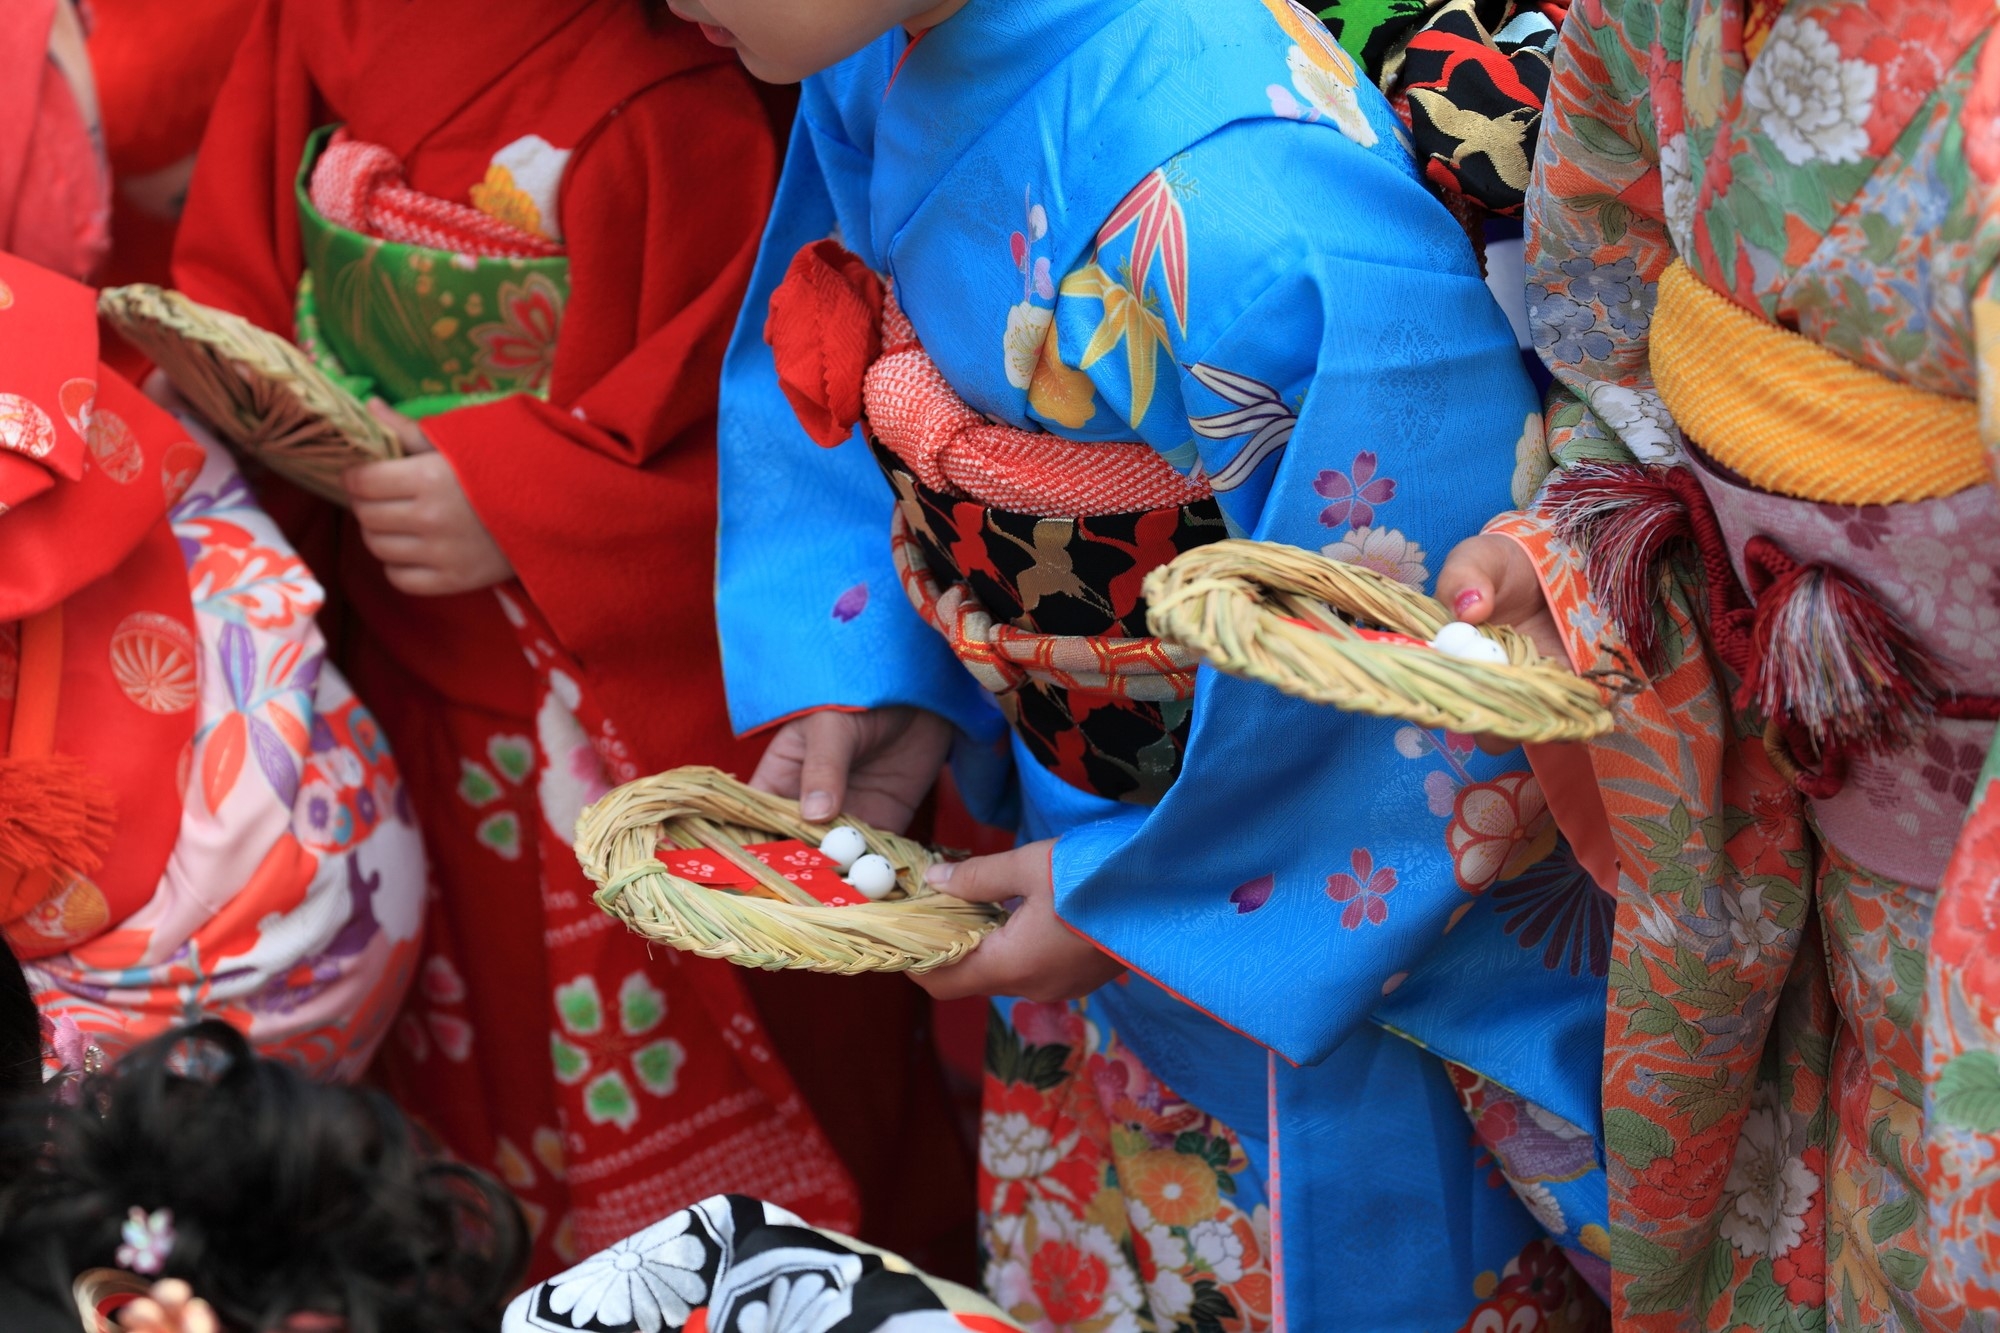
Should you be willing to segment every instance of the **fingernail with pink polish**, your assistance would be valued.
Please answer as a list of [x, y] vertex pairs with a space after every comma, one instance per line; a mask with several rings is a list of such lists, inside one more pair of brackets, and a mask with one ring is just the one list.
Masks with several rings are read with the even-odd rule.
[[1454, 613], [1462, 619], [1468, 611], [1477, 606], [1484, 600], [1483, 594], [1477, 589], [1466, 589], [1460, 593], [1454, 602]]

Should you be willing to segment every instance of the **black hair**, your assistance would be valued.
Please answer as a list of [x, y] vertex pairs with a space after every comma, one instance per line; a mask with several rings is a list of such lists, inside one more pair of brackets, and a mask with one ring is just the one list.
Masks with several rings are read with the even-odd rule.
[[23, 971], [4, 938], [0, 938], [0, 1103], [39, 1089], [42, 1081], [42, 1037], [39, 1014]]
[[92, 1267], [116, 1267], [121, 1225], [131, 1208], [171, 1211], [174, 1240], [160, 1276], [184, 1278], [234, 1333], [263, 1333], [300, 1311], [340, 1315], [351, 1333], [491, 1333], [526, 1261], [525, 1228], [512, 1198], [488, 1176], [426, 1155], [407, 1119], [378, 1092], [315, 1083], [290, 1066], [256, 1056], [238, 1031], [209, 1020], [137, 1046], [107, 1072], [88, 1076], [68, 1103], [53, 1096], [16, 1099], [0, 1116], [0, 1180], [14, 1179], [0, 1194], [0, 1264], [19, 1287], [65, 1301], [75, 1276]]

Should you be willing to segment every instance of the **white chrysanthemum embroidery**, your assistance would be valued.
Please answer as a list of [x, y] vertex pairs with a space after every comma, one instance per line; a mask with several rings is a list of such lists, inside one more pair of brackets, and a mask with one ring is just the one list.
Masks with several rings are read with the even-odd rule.
[[1026, 389], [1030, 386], [1046, 335], [1053, 318], [1053, 310], [1024, 301], [1010, 307], [1003, 342], [1006, 373], [1009, 383], [1017, 389]]
[[848, 1317], [852, 1310], [852, 1295], [850, 1291], [830, 1285], [823, 1273], [807, 1272], [791, 1277], [779, 1277], [772, 1282], [766, 1299], [744, 1302], [735, 1308], [735, 1326], [745, 1333], [825, 1333]]
[[1719, 1231], [1739, 1253], [1751, 1257], [1779, 1257], [1791, 1251], [1803, 1239], [1806, 1213], [1821, 1180], [1802, 1160], [1789, 1154], [1780, 1120], [1770, 1109], [1753, 1109], [1746, 1118], [1726, 1185]]
[[1351, 528], [1339, 541], [1323, 547], [1322, 554], [1329, 558], [1365, 567], [1407, 586], [1421, 590], [1429, 579], [1425, 553], [1421, 546], [1397, 530], [1372, 527]]
[[1056, 1144], [1046, 1128], [1018, 1111], [997, 1115], [988, 1112], [980, 1137], [981, 1163], [992, 1176], [1005, 1180], [1033, 1179], [1052, 1169], [1063, 1153], [1063, 1145]]
[[1678, 431], [1656, 391], [1635, 389], [1605, 381], [1599, 381], [1589, 386], [1588, 405], [1640, 460], [1646, 462], [1664, 462], [1677, 459], [1681, 452]]
[[595, 1321], [613, 1327], [630, 1321], [646, 1333], [685, 1323], [693, 1308], [707, 1301], [708, 1287], [700, 1271], [707, 1254], [699, 1238], [689, 1233], [693, 1214], [684, 1210], [597, 1253], [550, 1281], [549, 1308], [579, 1326]]
[[1745, 77], [1741, 90], [1743, 102], [1753, 115], [1755, 127], [1770, 139], [1789, 163], [1797, 165], [1812, 161], [1839, 163], [1859, 161], [1868, 149], [1867, 121], [1871, 113], [1877, 85], [1877, 69], [1865, 60], [1843, 59], [1831, 37], [1817, 22], [1782, 15]]

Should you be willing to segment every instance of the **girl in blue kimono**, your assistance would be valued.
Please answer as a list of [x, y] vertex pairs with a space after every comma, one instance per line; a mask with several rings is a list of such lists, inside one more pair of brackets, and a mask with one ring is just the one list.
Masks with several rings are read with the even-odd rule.
[[741, 730], [779, 727], [757, 780], [805, 804], [900, 828], [951, 751], [960, 787], [986, 819], [1019, 828], [1020, 847], [952, 867], [944, 888], [1018, 909], [966, 962], [920, 979], [935, 995], [1003, 995], [990, 1033], [981, 1166], [989, 1290], [1025, 1327], [1102, 1330], [1573, 1328], [1591, 1321], [1609, 1271], [1597, 1096], [1611, 905], [1560, 842], [1520, 754], [1487, 757], [1462, 738], [1313, 706], [1165, 655], [1146, 635], [1140, 578], [1181, 549], [1234, 534], [1325, 551], [1421, 587], [1440, 554], [1508, 500], [1517, 450], [1541, 439], [1534, 397], [1464, 232], [1419, 179], [1394, 113], [1311, 16], [1281, 0], [752, 0], [671, 0], [767, 79], [806, 79], [784, 177], [723, 383], [719, 609], [733, 720]]

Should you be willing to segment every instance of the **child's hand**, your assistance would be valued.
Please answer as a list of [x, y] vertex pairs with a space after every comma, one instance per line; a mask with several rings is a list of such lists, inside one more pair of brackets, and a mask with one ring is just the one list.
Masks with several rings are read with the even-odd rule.
[[962, 962], [911, 978], [939, 1000], [978, 995], [1014, 996], [1048, 1004], [1082, 997], [1119, 977], [1127, 968], [1056, 917], [1050, 863], [1051, 841], [1039, 841], [1002, 853], [932, 867], [929, 881], [941, 891], [970, 901], [999, 903], [1018, 897], [1021, 901], [1004, 926], [989, 933]]
[[117, 1312], [118, 1326], [129, 1333], [219, 1333], [220, 1325], [212, 1307], [205, 1301], [195, 1297], [187, 1283], [176, 1278], [154, 1283], [150, 1296], [136, 1299]]
[[401, 592], [417, 596], [437, 596], [473, 591], [500, 583], [514, 576], [513, 566], [471, 506], [448, 460], [435, 450], [418, 424], [374, 399], [369, 410], [399, 437], [407, 457], [349, 468], [343, 478], [367, 548], [383, 562], [388, 581]]
[[[1544, 657], [1567, 666], [1571, 663], [1532, 562], [1521, 547], [1506, 538], [1481, 534], [1462, 541], [1448, 555], [1437, 582], [1436, 595], [1460, 620], [1474, 625], [1488, 623], [1509, 625], [1526, 635]], [[1489, 753], [1503, 753], [1516, 747], [1517, 741], [1479, 737], [1479, 748]]]
[[1436, 595], [1464, 623], [1509, 625], [1529, 637], [1543, 656], [1569, 666], [1569, 657], [1531, 559], [1518, 544], [1500, 536], [1478, 535], [1461, 542], [1449, 553], [1438, 579]]
[[840, 812], [889, 832], [904, 831], [943, 766], [954, 733], [951, 724], [936, 714], [906, 705], [852, 712], [822, 710], [791, 720], [775, 734], [750, 783], [756, 789], [799, 800], [803, 819], [824, 823]]

